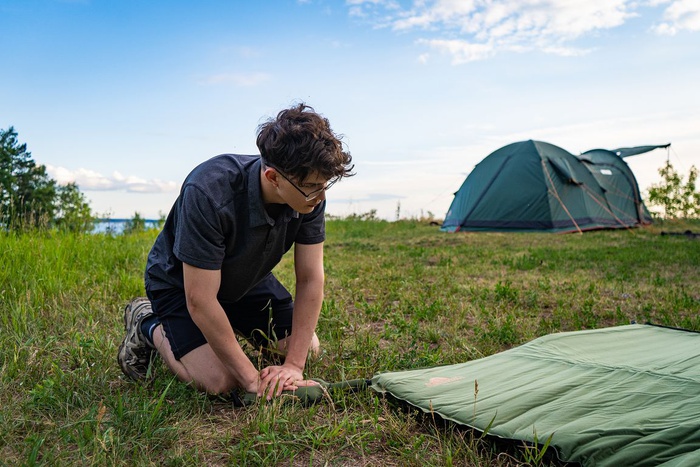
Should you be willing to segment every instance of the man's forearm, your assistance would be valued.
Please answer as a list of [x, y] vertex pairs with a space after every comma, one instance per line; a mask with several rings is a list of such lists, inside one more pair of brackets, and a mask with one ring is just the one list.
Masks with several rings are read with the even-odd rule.
[[309, 350], [319, 317], [323, 299], [323, 280], [318, 281], [311, 281], [297, 284], [292, 327], [293, 327], [292, 335], [290, 336], [287, 347], [287, 355], [285, 359], [285, 364], [291, 365], [303, 371], [305, 365]]

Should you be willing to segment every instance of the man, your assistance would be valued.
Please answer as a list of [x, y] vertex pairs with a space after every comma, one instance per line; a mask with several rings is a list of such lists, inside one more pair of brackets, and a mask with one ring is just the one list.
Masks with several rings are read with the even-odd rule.
[[[353, 175], [350, 154], [344, 150], [340, 138], [331, 130], [329, 122], [304, 103], [281, 112], [258, 128], [257, 143], [261, 157], [229, 154], [215, 157], [201, 164], [190, 173], [148, 257], [145, 275], [147, 299], [134, 299], [125, 309], [126, 336], [119, 349], [118, 360], [124, 373], [135, 380], [148, 377], [151, 356], [157, 351], [171, 371], [181, 380], [211, 394], [224, 394], [238, 387], [268, 399], [312, 383], [304, 379], [303, 372], [308, 354], [318, 352], [320, 344], [315, 332], [323, 298], [323, 242], [325, 238], [325, 193], [337, 180]], [[278, 350], [285, 355], [284, 364], [267, 366], [258, 372], [237, 341], [236, 333], [260, 348]], [[293, 245], [296, 282], [295, 300], [270, 271]]]

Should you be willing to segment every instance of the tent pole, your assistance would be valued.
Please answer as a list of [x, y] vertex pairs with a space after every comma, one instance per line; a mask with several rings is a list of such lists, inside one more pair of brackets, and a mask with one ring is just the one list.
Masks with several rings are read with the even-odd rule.
[[540, 159], [542, 164], [544, 173], [546, 174], [550, 184], [552, 192], [566, 213], [569, 217], [576, 228], [579, 234], [583, 233], [581, 229], [576, 222], [574, 218], [569, 211], [559, 196], [557, 192], [545, 163], [544, 159]]
[[595, 194], [586, 186], [582, 184], [582, 186], [587, 194], [597, 203], [601, 206], [601, 208], [607, 212], [618, 221], [621, 226], [626, 228], [632, 232], [632, 227], [627, 225], [619, 218], [615, 214], [612, 210], [607, 208], [600, 200], [596, 198]]

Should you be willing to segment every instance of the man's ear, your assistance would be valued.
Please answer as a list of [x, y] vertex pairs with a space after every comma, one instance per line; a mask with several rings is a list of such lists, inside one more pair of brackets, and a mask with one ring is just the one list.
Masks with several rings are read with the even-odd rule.
[[270, 167], [266, 167], [264, 170], [263, 175], [268, 182], [272, 184], [275, 188], [277, 188], [279, 184], [278, 175], [277, 171], [274, 169]]

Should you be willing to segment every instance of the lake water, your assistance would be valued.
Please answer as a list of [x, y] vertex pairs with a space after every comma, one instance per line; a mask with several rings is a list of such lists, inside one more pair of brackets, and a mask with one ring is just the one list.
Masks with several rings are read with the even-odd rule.
[[[121, 234], [126, 226], [132, 219], [97, 219], [95, 222], [95, 226], [92, 233], [106, 233]], [[160, 227], [160, 219], [146, 219], [144, 222], [147, 229]]]

